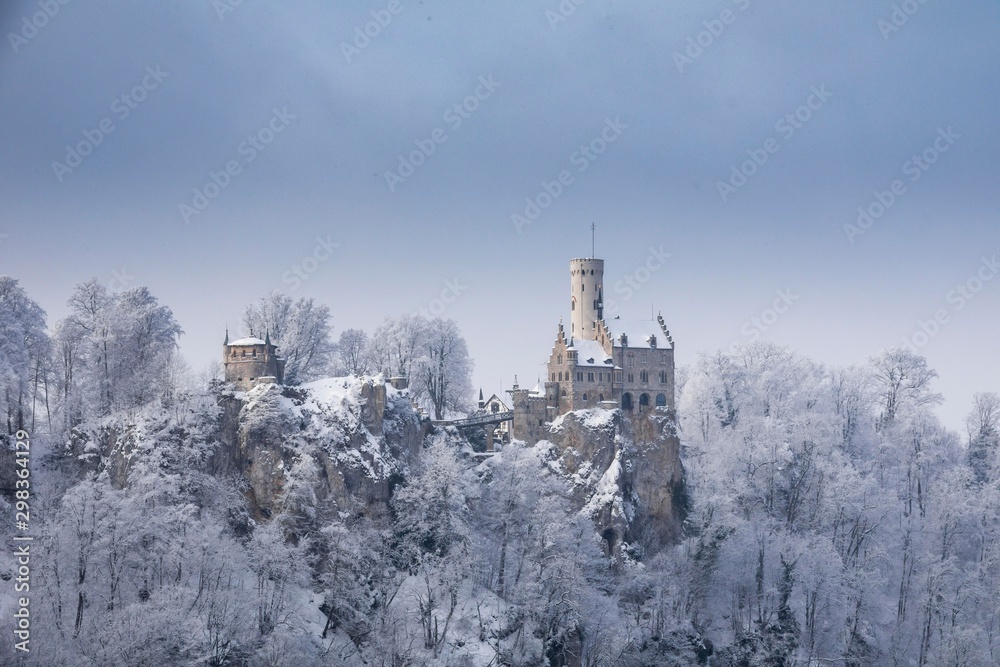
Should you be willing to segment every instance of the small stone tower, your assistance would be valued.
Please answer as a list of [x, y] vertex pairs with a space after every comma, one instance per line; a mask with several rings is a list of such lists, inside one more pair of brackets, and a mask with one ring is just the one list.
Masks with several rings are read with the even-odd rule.
[[571, 276], [571, 325], [570, 338], [582, 340], [597, 340], [597, 323], [603, 319], [603, 283], [604, 259], [588, 258], [590, 259], [573, 259], [570, 264]]
[[223, 349], [223, 363], [225, 370], [225, 381], [234, 385], [238, 390], [245, 391], [260, 383], [273, 383], [282, 384], [285, 365], [285, 360], [279, 357], [277, 347], [272, 344], [268, 332], [264, 340], [251, 336], [230, 342], [227, 329]]

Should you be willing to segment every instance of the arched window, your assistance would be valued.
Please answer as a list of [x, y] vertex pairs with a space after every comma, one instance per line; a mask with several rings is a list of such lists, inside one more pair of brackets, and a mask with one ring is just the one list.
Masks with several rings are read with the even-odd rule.
[[586, 393], [585, 392], [582, 396], [583, 401], [587, 401], [588, 399], [588, 394]]
[[563, 365], [563, 358], [562, 354], [558, 354], [557, 357], [557, 363], [561, 365], [562, 363]]
[[603, 394], [599, 394], [598, 400], [599, 402], [603, 402], [605, 400]]
[[639, 396], [639, 403], [640, 407], [648, 407], [650, 404], [650, 398], [648, 394], [644, 393]]
[[626, 392], [622, 396], [622, 408], [625, 410], [633, 410], [633, 402], [631, 394]]
[[656, 407], [666, 407], [667, 404], [666, 397], [664, 394], [661, 393], [656, 395], [655, 403]]

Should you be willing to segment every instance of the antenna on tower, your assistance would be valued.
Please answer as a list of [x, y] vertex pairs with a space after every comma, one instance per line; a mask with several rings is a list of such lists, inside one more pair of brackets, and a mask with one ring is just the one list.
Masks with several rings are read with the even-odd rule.
[[592, 223], [592, 253], [591, 257], [592, 259], [596, 257], [596, 223]]

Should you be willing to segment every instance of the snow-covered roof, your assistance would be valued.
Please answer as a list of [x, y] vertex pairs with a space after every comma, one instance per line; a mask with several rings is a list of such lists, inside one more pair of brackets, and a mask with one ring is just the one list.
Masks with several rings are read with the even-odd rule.
[[656, 336], [656, 349], [671, 349], [672, 345], [656, 320], [639, 320], [611, 319], [606, 321], [608, 327], [612, 334], [615, 347], [622, 347], [621, 340], [623, 333], [627, 338], [627, 346], [631, 348], [650, 349], [652, 337]]
[[485, 404], [490, 404], [494, 402], [494, 401], [498, 402], [505, 412], [509, 409], [504, 401], [498, 395], [494, 393], [488, 400], [484, 401]]
[[229, 343], [230, 345], [237, 346], [263, 345], [266, 344], [264, 340], [254, 337], [246, 337]]
[[599, 342], [592, 340], [582, 340], [574, 339], [567, 350], [577, 352], [577, 366], [591, 366], [598, 367], [613, 366], [613, 360], [604, 350], [603, 346]]

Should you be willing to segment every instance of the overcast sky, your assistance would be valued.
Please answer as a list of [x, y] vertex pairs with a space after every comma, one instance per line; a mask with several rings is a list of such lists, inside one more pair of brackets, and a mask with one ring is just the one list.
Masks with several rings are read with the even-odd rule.
[[[908, 338], [939, 372], [945, 422], [958, 429], [975, 391], [1000, 391], [1000, 283], [989, 261], [1000, 252], [1000, 123], [1000, 4], [985, 0], [757, 2], [753, 0], [653, 1], [392, 2], [67, 2], [34, 2], [5, 2], [0, 10], [0, 271], [17, 277], [56, 323], [74, 284], [95, 276], [111, 287], [147, 285], [183, 325], [182, 350], [196, 370], [218, 356], [225, 326], [235, 331], [243, 305], [274, 289], [328, 303], [337, 329], [375, 327], [385, 316], [425, 310], [458, 320], [476, 363], [475, 383], [489, 393], [509, 387], [515, 373], [531, 386], [542, 373], [560, 317], [568, 318], [569, 259], [591, 254], [590, 223], [597, 223], [597, 254], [606, 260], [606, 289], [622, 317], [648, 317], [652, 308], [665, 314], [683, 363], [760, 335], [828, 364], [857, 363]], [[859, 206], [873, 213], [858, 226]]]

